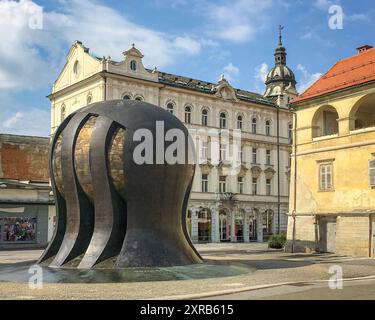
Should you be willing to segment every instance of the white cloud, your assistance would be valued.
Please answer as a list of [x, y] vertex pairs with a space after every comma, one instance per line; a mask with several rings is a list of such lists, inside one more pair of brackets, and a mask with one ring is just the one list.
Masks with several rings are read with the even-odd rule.
[[189, 37], [178, 37], [174, 40], [174, 44], [176, 48], [182, 49], [188, 53], [192, 55], [198, 54], [200, 52], [201, 48], [201, 44], [197, 41]]
[[239, 69], [237, 66], [233, 65], [233, 63], [231, 62], [223, 68], [223, 71], [226, 73], [233, 75], [238, 75], [240, 70]]
[[324, 0], [315, 0], [314, 5], [317, 8], [321, 10], [324, 10], [328, 12], [328, 9], [333, 5], [338, 4], [338, 1]]
[[75, 40], [81, 40], [87, 46], [91, 48], [93, 53], [100, 56], [109, 55], [116, 59], [122, 59], [121, 52], [130, 47], [131, 43], [136, 43], [137, 47], [145, 54], [145, 64], [150, 67], [155, 66], [162, 67], [175, 63], [178, 58], [184, 54], [195, 55], [201, 51], [201, 45], [198, 41], [188, 36], [175, 36], [152, 30], [132, 22], [122, 14], [93, 0], [82, 0], [60, 1], [56, 11], [43, 11], [43, 29], [39, 30], [30, 28], [29, 24], [34, 12], [42, 8], [30, 0], [17, 1], [0, 1], [0, 36], [2, 43], [0, 50], [0, 90], [18, 89], [16, 90], [33, 89], [51, 84], [62, 65], [69, 45]]
[[313, 27], [308, 27], [306, 28], [307, 30], [301, 37], [302, 40], [307, 40], [311, 41], [311, 40], [315, 41], [320, 44], [327, 47], [334, 47], [335, 45], [335, 43], [330, 40], [325, 39], [320, 35], [321, 31], [321, 27], [319, 25], [318, 27], [311, 28]]
[[370, 21], [370, 17], [369, 17], [365, 14], [354, 14], [350, 15], [344, 15], [344, 20], [346, 20], [352, 22], [366, 22]]
[[269, 67], [267, 63], [263, 62], [263, 63], [255, 68], [255, 76], [254, 76], [256, 80], [261, 81], [263, 84], [266, 80], [267, 75], [269, 72]]
[[306, 68], [306, 67], [300, 64], [297, 65], [297, 70], [301, 73], [302, 77], [299, 77], [299, 81], [298, 90], [299, 93], [302, 93], [320, 78], [323, 74], [321, 73], [315, 73], [311, 74]]
[[273, 8], [274, 0], [265, 0], [261, 1], [253, 0], [234, 0], [224, 4], [210, 3], [204, 2], [199, 4], [201, 8], [204, 7], [201, 11], [210, 21], [209, 34], [213, 37], [234, 42], [243, 42], [251, 40], [257, 32], [264, 26], [267, 19], [267, 10]]
[[222, 70], [225, 77], [229, 82], [234, 82], [236, 81], [236, 77], [238, 76], [240, 71], [238, 67], [232, 64], [234, 63], [231, 62], [227, 64]]
[[3, 122], [3, 127], [7, 129], [12, 129], [17, 123], [24, 115], [20, 112], [16, 112], [15, 114], [8, 119]]
[[49, 108], [44, 109], [38, 108], [31, 108], [27, 110], [18, 111], [12, 116], [8, 119], [2, 123], [0, 123], [0, 132], [3, 133], [23, 135], [42, 136], [48, 136], [50, 132], [50, 113]]

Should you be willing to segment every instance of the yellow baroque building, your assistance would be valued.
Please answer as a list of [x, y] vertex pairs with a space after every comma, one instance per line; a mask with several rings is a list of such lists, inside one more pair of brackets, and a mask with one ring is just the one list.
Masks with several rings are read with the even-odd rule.
[[288, 239], [286, 250], [297, 252], [331, 252], [342, 255], [375, 257], [375, 48], [364, 46], [357, 49], [357, 54], [339, 61], [333, 66], [316, 82], [301, 95], [293, 100], [291, 104], [294, 114], [294, 138], [291, 171], [290, 203], [288, 221]]

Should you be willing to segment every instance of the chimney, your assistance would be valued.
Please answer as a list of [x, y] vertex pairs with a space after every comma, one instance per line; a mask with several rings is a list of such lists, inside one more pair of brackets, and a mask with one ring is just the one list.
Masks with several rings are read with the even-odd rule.
[[357, 48], [357, 53], [360, 54], [361, 54], [374, 47], [371, 46], [369, 45], [364, 45]]

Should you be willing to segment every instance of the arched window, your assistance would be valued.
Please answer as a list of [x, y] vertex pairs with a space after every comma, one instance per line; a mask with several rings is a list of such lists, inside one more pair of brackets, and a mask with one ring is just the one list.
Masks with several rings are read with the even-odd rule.
[[61, 107], [61, 122], [65, 119], [66, 115], [66, 108], [64, 103]]
[[173, 102], [172, 104], [171, 102], [167, 104], [167, 111], [168, 111], [172, 114], [174, 114], [174, 107]]
[[127, 94], [123, 96], [123, 99], [126, 100], [130, 100], [131, 99], [130, 95]]
[[76, 60], [73, 67], [73, 73], [77, 76], [79, 73], [79, 62], [80, 61]]
[[203, 109], [202, 112], [202, 124], [203, 126], [207, 126], [208, 124], [208, 111], [207, 109]]
[[138, 96], [134, 99], [137, 101], [143, 101], [143, 98], [140, 96]]
[[130, 63], [130, 68], [132, 71], [136, 71], [137, 65], [135, 60], [132, 60]]
[[238, 129], [242, 131], [243, 127], [243, 118], [240, 114], [237, 118], [237, 129]]
[[257, 132], [257, 120], [258, 119], [254, 118], [252, 120], [252, 127], [251, 125], [252, 130], [251, 130], [253, 134], [256, 134]]
[[223, 129], [227, 128], [227, 123], [226, 114], [223, 112], [221, 112], [220, 115], [220, 128]]
[[265, 125], [265, 133], [268, 137], [269, 136], [271, 135], [271, 122], [270, 120], [266, 120]]
[[91, 103], [92, 101], [92, 97], [90, 93], [87, 97], [87, 105]]
[[186, 106], [185, 109], [185, 123], [191, 123], [191, 108], [190, 106]]

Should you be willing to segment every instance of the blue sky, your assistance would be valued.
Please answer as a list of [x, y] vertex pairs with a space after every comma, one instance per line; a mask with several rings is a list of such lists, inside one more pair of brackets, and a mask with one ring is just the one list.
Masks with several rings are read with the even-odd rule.
[[[263, 78], [268, 69], [273, 66], [273, 54], [277, 41], [277, 29], [279, 24], [285, 25], [284, 41], [288, 54], [288, 64], [295, 72], [300, 92], [307, 87], [339, 59], [355, 54], [355, 48], [364, 44], [375, 45], [374, 33], [375, 21], [375, 4], [373, 0], [236, 0], [228, 1], [190, 0], [132, 0], [112, 1], [90, 0], [60, 0], [56, 1], [32, 0], [15, 1], [0, 0], [0, 36], [2, 40], [0, 48], [0, 133], [6, 133], [48, 136], [50, 123], [50, 103], [46, 97], [51, 91], [52, 84], [65, 62], [67, 52], [74, 40], [80, 40], [97, 56], [109, 56], [117, 60], [121, 59], [121, 53], [133, 43], [145, 54], [144, 62], [147, 68], [157, 66], [159, 70], [213, 82], [217, 81], [222, 72], [234, 87], [257, 92], [264, 92]], [[329, 28], [329, 8], [333, 5], [340, 5], [344, 12], [343, 29], [333, 30]], [[36, 13], [43, 9], [42, 26]]]

